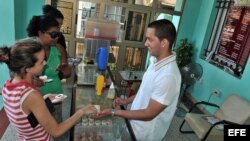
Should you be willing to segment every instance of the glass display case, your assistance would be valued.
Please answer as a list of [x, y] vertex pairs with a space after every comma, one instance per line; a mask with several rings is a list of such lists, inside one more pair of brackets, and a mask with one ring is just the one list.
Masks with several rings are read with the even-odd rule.
[[117, 40], [115, 41], [120, 42], [122, 41], [124, 36], [125, 22], [126, 21], [125, 16], [126, 9], [125, 7], [117, 6], [110, 5], [106, 5], [105, 8], [104, 17], [109, 20], [111, 21], [115, 21], [119, 23], [119, 30], [117, 34]]
[[77, 42], [76, 45], [76, 55], [74, 56], [78, 57], [82, 57], [80, 58], [84, 59], [82, 58], [83, 56], [84, 51], [83, 53], [84, 50], [84, 43]]
[[60, 29], [63, 34], [71, 34], [72, 32], [72, 26], [73, 28], [72, 24], [73, 8], [73, 2], [58, 1], [56, 4], [58, 11], [59, 9], [64, 16], [64, 19], [63, 24], [61, 28], [62, 29]]
[[[71, 140], [76, 141], [90, 140], [92, 141], [96, 140], [101, 141], [112, 141], [116, 140], [125, 141], [133, 141], [135, 140], [128, 131], [129, 130], [125, 119], [118, 117], [114, 117], [110, 116], [99, 119], [95, 119], [89, 115], [90, 116], [83, 116], [81, 120], [78, 122], [74, 128], [71, 133]], [[72, 103], [72, 111], [73, 113], [78, 109], [83, 106], [85, 106], [88, 104], [92, 104], [99, 105], [101, 110], [105, 108], [111, 108], [112, 104], [112, 100], [107, 98], [108, 89], [105, 89], [102, 95], [98, 97], [95, 93], [95, 87], [93, 86], [78, 86], [74, 88]], [[130, 131], [132, 131], [131, 129], [130, 127]]]
[[[145, 38], [145, 34], [148, 24], [152, 21], [160, 19], [167, 19], [173, 22], [177, 30], [180, 24], [182, 14], [185, 3], [185, 0], [100, 0], [45, 0], [52, 2], [50, 4], [56, 5], [58, 9], [62, 11], [65, 18], [64, 24], [62, 29], [65, 35], [66, 41], [68, 41], [68, 52], [69, 56], [73, 56], [77, 57], [82, 55], [87, 45], [85, 42], [85, 38], [89, 38], [90, 37], [85, 37], [87, 29], [86, 27], [88, 19], [104, 19], [108, 21], [115, 21], [118, 25], [118, 29], [115, 37], [110, 45], [111, 46], [116, 47], [115, 51], [109, 50], [114, 55], [115, 59], [115, 63], [112, 63], [114, 69], [119, 70], [124, 70], [128, 69], [137, 70], [142, 70], [146, 68], [147, 49], [144, 45]], [[98, 30], [93, 30], [99, 28], [92, 28], [94, 29], [89, 31], [98, 31], [96, 32], [89, 32], [94, 34], [95, 33], [99, 33]], [[109, 34], [109, 30], [106, 28], [105, 33]], [[97, 25], [100, 22], [96, 22]], [[141, 59], [137, 58], [141, 57]]]
[[142, 42], [144, 38], [144, 32], [146, 31], [146, 27], [148, 23], [149, 19], [149, 11], [142, 10], [128, 9], [127, 8], [126, 20], [127, 18], [125, 29], [125, 40], [128, 41], [137, 41]]
[[109, 55], [108, 62], [111, 70], [117, 70], [118, 57], [119, 53], [119, 48], [121, 47], [117, 46], [112, 46], [111, 44], [109, 51]]
[[98, 17], [98, 16], [100, 12], [100, 3], [91, 2], [79, 1], [78, 4], [77, 19], [77, 23], [78, 23], [76, 28], [76, 32], [75, 36], [78, 38], [84, 38], [85, 29], [85, 25], [87, 18], [94, 17]]
[[147, 53], [147, 49], [145, 48], [141, 48], [127, 47], [126, 50], [126, 57], [124, 59], [125, 65], [124, 63], [125, 68], [123, 69], [128, 70], [142, 70], [143, 68]]

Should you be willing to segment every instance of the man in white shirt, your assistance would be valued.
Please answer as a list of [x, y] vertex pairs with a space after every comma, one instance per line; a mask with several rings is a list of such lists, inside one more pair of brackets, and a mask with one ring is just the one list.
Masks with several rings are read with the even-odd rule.
[[119, 116], [125, 118], [130, 119], [131, 124], [137, 140], [140, 141], [159, 141], [163, 139], [169, 127], [175, 112], [177, 105], [179, 95], [180, 91], [181, 81], [181, 76], [176, 61], [176, 54], [172, 50], [172, 45], [175, 40], [176, 36], [176, 30], [172, 22], [165, 20], [157, 20], [159, 21], [154, 21], [148, 25], [146, 36], [146, 40], [145, 45], [151, 55], [151, 62], [148, 68], [143, 77], [142, 82], [138, 91], [136, 95], [132, 96], [127, 99], [116, 98], [113, 103], [113, 106], [116, 107], [127, 104], [132, 103], [131, 110], [106, 109], [100, 112], [100, 116], [111, 115]]

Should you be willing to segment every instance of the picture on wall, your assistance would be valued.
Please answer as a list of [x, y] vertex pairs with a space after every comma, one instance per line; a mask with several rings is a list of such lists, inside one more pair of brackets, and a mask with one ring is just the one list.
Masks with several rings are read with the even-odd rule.
[[241, 78], [246, 64], [249, 56], [250, 48], [250, 7], [234, 6], [229, 7], [229, 8], [223, 25], [221, 31], [216, 48], [209, 62], [216, 65], [216, 66], [233, 75], [239, 78]]

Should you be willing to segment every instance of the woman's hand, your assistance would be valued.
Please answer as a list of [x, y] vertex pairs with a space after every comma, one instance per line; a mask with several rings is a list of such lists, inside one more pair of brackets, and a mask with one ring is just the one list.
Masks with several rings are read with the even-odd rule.
[[68, 64], [60, 64], [57, 68], [58, 71], [61, 72], [62, 77], [61, 75], [62, 78], [67, 78], [71, 76], [71, 74], [73, 66]]
[[97, 110], [94, 105], [90, 104], [86, 106], [85, 106], [78, 110], [81, 110], [84, 116], [85, 115], [91, 115], [89, 114], [96, 115], [97, 114]]
[[37, 77], [34, 77], [32, 81], [32, 84], [36, 86], [36, 87], [40, 87], [40, 86], [44, 85], [44, 80], [41, 79]]

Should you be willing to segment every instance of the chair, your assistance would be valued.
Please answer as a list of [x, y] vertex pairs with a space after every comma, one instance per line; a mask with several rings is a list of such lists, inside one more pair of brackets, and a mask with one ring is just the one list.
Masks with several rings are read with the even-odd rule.
[[[184, 119], [179, 129], [180, 133], [195, 133], [201, 141], [209, 140], [213, 141], [220, 140], [224, 140], [223, 131], [223, 129], [219, 129], [215, 128], [217, 126], [215, 125], [236, 124], [243, 124], [247, 122], [250, 116], [250, 103], [236, 95], [230, 95], [224, 102], [221, 106], [219, 106], [215, 104], [207, 102], [204, 101], [195, 103], [190, 109], [188, 113], [186, 114]], [[211, 115], [192, 113], [192, 110], [197, 106], [201, 104], [211, 106], [218, 108], [215, 114]], [[209, 117], [207, 116], [212, 116], [219, 120], [213, 124], [209, 123], [207, 119], [204, 117]], [[186, 121], [188, 124], [192, 129], [192, 131], [182, 130], [183, 126]]]

